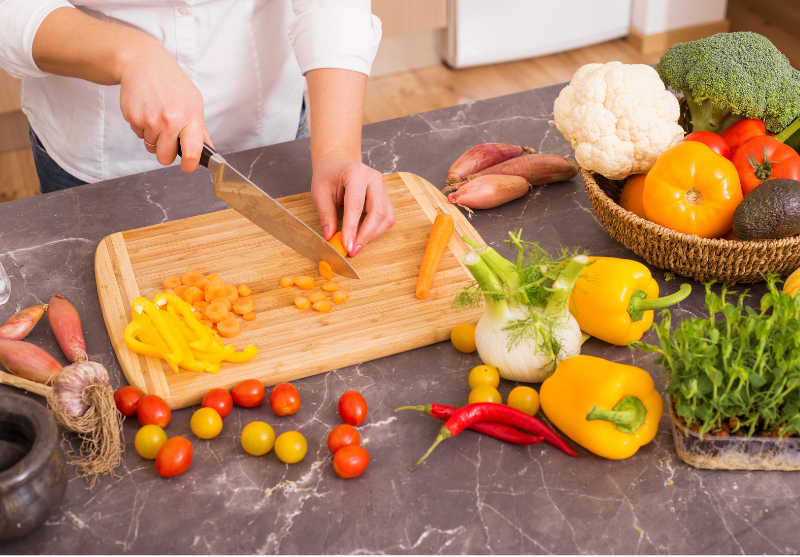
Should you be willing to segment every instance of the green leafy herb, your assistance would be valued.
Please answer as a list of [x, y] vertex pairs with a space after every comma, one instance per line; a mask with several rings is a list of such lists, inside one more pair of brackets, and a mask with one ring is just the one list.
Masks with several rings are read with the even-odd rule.
[[675, 280], [676, 279], [676, 275], [674, 273], [670, 272], [665, 272], [664, 275], [664, 280], [667, 281]]

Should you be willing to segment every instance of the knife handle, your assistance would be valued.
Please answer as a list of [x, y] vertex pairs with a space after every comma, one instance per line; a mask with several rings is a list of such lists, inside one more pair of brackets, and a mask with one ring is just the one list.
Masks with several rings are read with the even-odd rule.
[[[211, 156], [217, 153], [214, 149], [207, 144], [203, 143], [203, 149], [200, 157], [199, 164], [207, 168]], [[180, 142], [180, 138], [178, 138], [178, 145], [177, 154], [182, 157], [182, 154]]]

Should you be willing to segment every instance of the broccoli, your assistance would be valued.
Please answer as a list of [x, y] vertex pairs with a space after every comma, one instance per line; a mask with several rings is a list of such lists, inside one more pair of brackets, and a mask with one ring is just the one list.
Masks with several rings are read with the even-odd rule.
[[719, 33], [701, 40], [675, 44], [661, 58], [656, 69], [664, 83], [677, 91], [683, 92], [690, 110], [694, 131], [710, 131], [718, 133], [743, 117], [763, 120], [768, 130], [778, 132], [787, 127], [800, 113], [800, 74], [766, 37], [752, 32]]

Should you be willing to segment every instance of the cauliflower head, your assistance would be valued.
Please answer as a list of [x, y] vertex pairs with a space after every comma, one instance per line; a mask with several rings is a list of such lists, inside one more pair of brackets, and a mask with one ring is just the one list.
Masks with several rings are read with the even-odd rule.
[[599, 173], [609, 179], [618, 180], [632, 175], [649, 171], [658, 156], [683, 138], [684, 130], [678, 123], [679, 103], [676, 97], [666, 89], [655, 69], [646, 65], [612, 62], [604, 64], [593, 63], [583, 66], [574, 75], [569, 85], [561, 91], [554, 105], [554, 119], [556, 127], [572, 145], [577, 162], [585, 169]]

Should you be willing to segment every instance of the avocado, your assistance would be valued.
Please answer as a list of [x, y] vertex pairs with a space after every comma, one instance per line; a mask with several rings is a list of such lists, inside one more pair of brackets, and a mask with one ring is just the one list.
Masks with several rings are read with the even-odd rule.
[[742, 240], [771, 239], [779, 239], [800, 234], [800, 182], [788, 179], [777, 178], [765, 181], [750, 192], [743, 200], [735, 210], [733, 218], [733, 232], [736, 237]]

